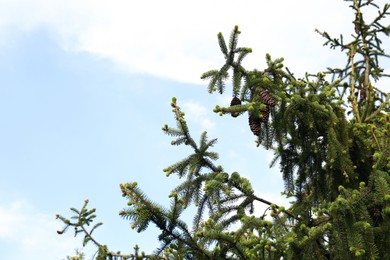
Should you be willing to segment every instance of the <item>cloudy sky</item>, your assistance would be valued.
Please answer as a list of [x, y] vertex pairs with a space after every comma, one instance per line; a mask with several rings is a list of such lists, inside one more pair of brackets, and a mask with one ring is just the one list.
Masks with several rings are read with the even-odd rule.
[[[348, 37], [353, 30], [353, 14], [345, 2], [338, 0], [217, 1], [194, 1], [50, 0], [0, 0], [0, 250], [4, 259], [61, 259], [73, 254], [75, 248], [81, 248], [81, 242], [69, 232], [59, 237], [55, 231], [63, 227], [55, 218], [56, 213], [69, 216], [69, 207], [81, 207], [85, 199], [89, 198], [91, 207], [96, 207], [99, 220], [105, 223], [96, 233], [98, 240], [112, 249], [130, 252], [136, 243], [147, 252], [157, 247], [156, 230], [152, 227], [142, 234], [134, 233], [127, 222], [119, 218], [118, 213], [127, 203], [120, 195], [119, 183], [137, 181], [150, 198], [168, 206], [168, 194], [178, 182], [174, 177], [166, 178], [162, 169], [187, 155], [189, 151], [170, 145], [170, 139], [161, 132], [163, 124], [175, 125], [169, 104], [172, 97], [176, 95], [196, 139], [206, 129], [211, 138], [218, 137], [219, 141], [214, 150], [220, 154], [220, 164], [229, 172], [237, 171], [251, 179], [259, 196], [277, 203], [285, 202], [280, 196], [283, 185], [278, 169], [268, 169], [272, 153], [256, 147], [245, 116], [238, 118], [220, 117], [212, 112], [216, 104], [228, 104], [231, 94], [230, 90], [223, 96], [207, 94], [206, 83], [200, 80], [200, 75], [207, 70], [220, 67], [223, 61], [216, 35], [221, 31], [227, 38], [236, 24], [242, 32], [238, 45], [252, 48], [253, 52], [243, 64], [248, 68], [265, 68], [265, 54], [285, 58], [285, 65], [299, 76], [306, 72], [317, 72], [329, 66], [344, 65], [344, 55], [322, 46], [323, 40], [313, 29], [325, 30], [336, 37], [342, 32]], [[84, 250], [90, 257], [96, 248], [90, 247]]]

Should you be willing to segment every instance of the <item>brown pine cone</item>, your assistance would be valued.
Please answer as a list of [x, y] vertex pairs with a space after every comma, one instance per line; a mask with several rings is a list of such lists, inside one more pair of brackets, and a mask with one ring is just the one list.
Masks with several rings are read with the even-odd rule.
[[[241, 105], [241, 100], [237, 97], [233, 97], [233, 100], [232, 98], [230, 106]], [[240, 114], [237, 112], [232, 112], [231, 115], [232, 117], [236, 117]]]

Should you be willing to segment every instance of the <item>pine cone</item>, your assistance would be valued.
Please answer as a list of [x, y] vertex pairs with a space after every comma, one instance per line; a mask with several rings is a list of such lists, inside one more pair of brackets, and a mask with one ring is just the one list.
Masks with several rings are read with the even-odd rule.
[[261, 119], [252, 115], [250, 115], [249, 118], [249, 125], [251, 130], [254, 135], [259, 136], [261, 131], [261, 125], [260, 127], [261, 121]]
[[269, 106], [267, 105], [265, 110], [263, 111], [262, 112], [263, 117], [261, 118], [261, 122], [266, 123], [268, 122], [270, 111]]
[[374, 226], [378, 226], [382, 221], [383, 219], [382, 215], [382, 211], [381, 207], [376, 206], [376, 207], [371, 208], [369, 211], [371, 218], [373, 222]]
[[261, 97], [262, 96], [264, 104], [268, 105], [269, 106], [274, 107], [276, 104], [275, 100], [272, 98], [267, 90], [262, 90], [260, 93]]
[[[230, 106], [241, 105], [241, 100], [237, 97], [233, 97], [233, 100], [232, 98]], [[232, 112], [231, 115], [232, 117], [236, 117], [241, 113], [236, 112]]]

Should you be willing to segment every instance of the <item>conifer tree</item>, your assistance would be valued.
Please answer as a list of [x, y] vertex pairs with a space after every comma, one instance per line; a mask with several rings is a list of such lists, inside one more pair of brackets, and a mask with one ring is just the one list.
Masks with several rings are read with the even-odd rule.
[[[274, 151], [275, 157], [272, 165], [279, 165], [285, 185], [284, 193], [294, 201], [288, 208], [273, 203], [256, 195], [249, 180], [243, 177], [237, 172], [229, 173], [215, 163], [219, 155], [211, 149], [217, 143], [204, 132], [197, 143], [193, 138], [186, 122], [185, 115], [174, 97], [171, 104], [177, 127], [165, 125], [162, 130], [173, 138], [172, 145], [185, 145], [192, 148], [192, 154], [164, 169], [167, 176], [177, 176], [184, 181], [170, 193], [171, 203], [169, 207], [161, 206], [149, 199], [135, 183], [120, 184], [121, 193], [128, 201], [128, 206], [118, 214], [128, 221], [137, 232], [143, 232], [151, 223], [161, 231], [158, 238], [162, 245], [150, 254], [140, 253], [137, 245], [131, 254], [114, 253], [91, 237], [100, 222], [91, 229], [86, 229], [95, 218], [95, 209], [88, 210], [86, 201], [81, 210], [71, 209], [75, 215], [69, 219], [57, 214], [66, 226], [57, 233], [61, 234], [69, 227], [74, 227], [76, 232], [84, 234], [84, 245], [91, 242], [98, 247], [98, 259], [374, 259], [390, 259], [390, 155], [389, 140], [390, 120], [389, 93], [385, 93], [376, 87], [381, 78], [388, 76], [380, 65], [380, 61], [390, 57], [383, 48], [381, 38], [390, 36], [390, 26], [383, 24], [384, 18], [390, 14], [390, 3], [380, 7], [372, 0], [346, 0], [354, 12], [354, 33], [351, 41], [345, 42], [342, 35], [338, 38], [331, 37], [327, 32], [317, 31], [326, 40], [325, 44], [346, 54], [347, 58], [345, 66], [313, 74], [307, 73], [304, 78], [296, 78], [292, 72], [283, 66], [283, 58], [273, 59], [267, 53], [266, 58], [267, 69], [261, 70], [246, 70], [241, 62], [251, 52], [250, 48], [238, 47], [239, 28], [235, 26], [228, 41], [219, 32], [218, 42], [225, 61], [221, 68], [211, 70], [203, 74], [202, 78], [208, 80], [208, 92], [227, 92], [228, 81], [232, 79], [232, 101], [229, 107], [216, 106], [214, 110], [221, 115], [248, 116], [248, 128], [256, 137], [257, 145]], [[182, 213], [191, 205], [195, 205], [197, 210], [191, 226], [181, 219]], [[371, 21], [367, 21], [363, 11], [367, 9], [375, 9], [378, 15]], [[254, 208], [260, 204], [266, 204], [269, 209], [262, 215], [254, 215]]]

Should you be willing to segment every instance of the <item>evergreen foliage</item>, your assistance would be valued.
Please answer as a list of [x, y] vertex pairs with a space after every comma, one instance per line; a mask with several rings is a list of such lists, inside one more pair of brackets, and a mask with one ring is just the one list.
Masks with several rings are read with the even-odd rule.
[[[390, 4], [380, 7], [372, 0], [346, 0], [355, 13], [353, 39], [345, 44], [343, 37], [333, 38], [328, 33], [318, 31], [326, 40], [325, 44], [347, 54], [347, 62], [343, 68], [332, 68], [297, 79], [283, 64], [283, 58], [273, 59], [267, 53], [266, 58], [267, 69], [261, 70], [246, 70], [242, 64], [243, 59], [251, 52], [250, 48], [238, 47], [239, 28], [235, 26], [227, 44], [222, 34], [218, 33], [218, 43], [226, 61], [220, 69], [214, 69], [204, 73], [201, 77], [209, 81], [208, 92], [225, 93], [228, 79], [232, 79], [232, 101], [229, 107], [217, 107], [213, 110], [221, 115], [229, 114], [234, 117], [248, 115], [250, 129], [256, 136], [258, 145], [275, 152], [274, 165], [279, 164], [284, 179], [286, 196], [295, 199], [288, 209], [256, 196], [249, 181], [236, 172], [230, 173], [224, 171], [223, 167], [215, 164], [218, 154], [212, 150], [218, 139], [209, 139], [205, 131], [197, 142], [193, 139], [182, 111], [173, 97], [171, 105], [177, 124], [175, 128], [165, 125], [162, 130], [173, 138], [172, 145], [185, 145], [191, 147], [192, 154], [164, 169], [167, 176], [176, 175], [184, 181], [170, 193], [171, 207], [163, 207], [150, 200], [135, 183], [120, 184], [121, 193], [128, 201], [128, 206], [118, 214], [131, 223], [133, 228], [142, 233], [151, 223], [161, 231], [158, 238], [162, 245], [151, 254], [140, 253], [137, 246], [133, 254], [113, 253], [93, 239], [92, 233], [101, 223], [96, 224], [89, 232], [86, 228], [94, 219], [95, 209], [87, 210], [87, 200], [81, 210], [71, 209], [74, 213], [73, 222], [61, 215], [56, 216], [65, 223], [65, 228], [57, 233], [61, 234], [70, 226], [75, 227], [75, 234], [84, 233], [84, 245], [91, 241], [99, 248], [97, 259], [372, 259], [390, 259], [390, 169], [389, 136], [390, 120], [389, 93], [384, 93], [374, 85], [383, 77], [388, 76], [380, 66], [381, 59], [390, 57], [382, 47], [381, 37], [390, 35], [390, 27], [383, 25], [383, 19], [390, 14]], [[181, 214], [191, 205], [195, 205], [197, 210], [191, 227], [181, 219]], [[368, 8], [377, 9], [377, 17], [369, 23], [364, 19], [363, 10]], [[268, 204], [268, 209], [260, 216], [254, 214], [254, 208], [259, 203]]]
[[66, 260], [85, 260], [85, 254], [82, 252], [78, 252], [80, 251], [76, 250], [76, 256], [68, 256], [67, 255]]

